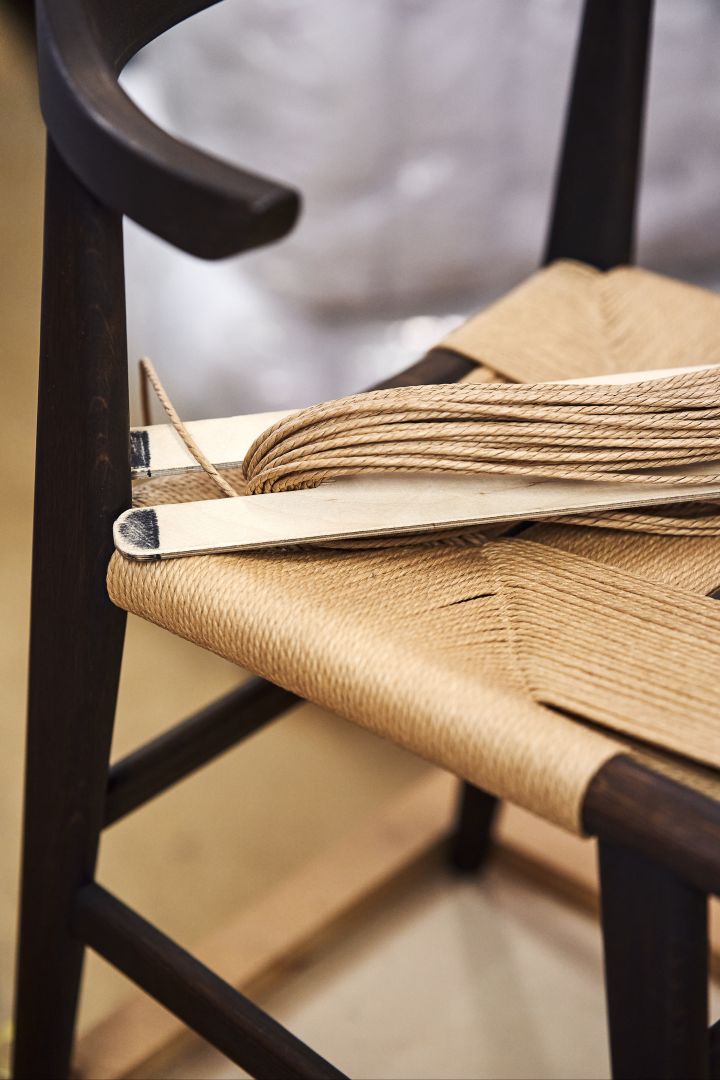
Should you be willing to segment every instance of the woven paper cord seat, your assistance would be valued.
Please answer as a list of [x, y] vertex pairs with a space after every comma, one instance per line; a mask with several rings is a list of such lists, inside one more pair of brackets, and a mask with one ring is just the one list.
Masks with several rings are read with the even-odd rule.
[[[471, 536], [465, 543], [383, 549], [205, 556], [150, 563], [130, 562], [115, 554], [109, 567], [108, 588], [114, 602], [418, 753], [485, 788], [579, 832], [580, 808], [590, 780], [607, 759], [630, 748], [663, 770], [720, 798], [720, 713], [713, 676], [720, 662], [720, 606], [706, 595], [720, 586], [720, 538], [687, 531], [652, 512], [639, 532], [636, 520], [618, 518], [614, 529], [552, 523], [535, 526], [516, 538]], [[720, 296], [637, 269], [620, 268], [604, 273], [576, 263], [560, 262], [539, 273], [441, 343], [478, 363], [468, 380], [534, 381], [720, 362]], [[145, 504], [217, 497], [216, 489], [203, 473], [143, 483], [136, 495]]]

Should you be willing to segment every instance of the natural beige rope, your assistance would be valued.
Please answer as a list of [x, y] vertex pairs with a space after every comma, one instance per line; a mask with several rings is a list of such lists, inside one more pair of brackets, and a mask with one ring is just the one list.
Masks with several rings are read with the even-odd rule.
[[[334, 476], [367, 471], [417, 471], [518, 472], [533, 476], [649, 482], [649, 475], [631, 470], [714, 460], [718, 454], [720, 373], [713, 369], [643, 384], [619, 386], [471, 384], [413, 387], [361, 394], [298, 411], [266, 430], [248, 450], [237, 488], [208, 460], [177, 413], [150, 359], [142, 358], [140, 367], [144, 382], [151, 384], [173, 427], [212, 482], [227, 496], [313, 486]], [[714, 503], [677, 508], [672, 515], [654, 509], [557, 518], [571, 524], [673, 535], [720, 535], [720, 516]], [[429, 542], [481, 542], [477, 530], [449, 530]], [[363, 546], [390, 546], [425, 540], [422, 536], [361, 542]], [[692, 475], [673, 479], [673, 483], [697, 482]], [[652, 482], [663, 484], [667, 477], [656, 473]], [[456, 422], [457, 415], [475, 418]], [[663, 437], [652, 434], [660, 427]]]
[[559, 523], [572, 525], [658, 535], [658, 536], [697, 537], [701, 536], [716, 537], [720, 536], [720, 517], [717, 504], [695, 502], [675, 506], [671, 515], [666, 508], [657, 508], [651, 507], [637, 511], [627, 510], [611, 511], [606, 513], [575, 515], [552, 519]]
[[[225, 495], [232, 497], [238, 496], [241, 492], [237, 491], [220, 473], [215, 466], [206, 456], [190, 434], [173, 405], [158, 375], [152, 362], [149, 358], [143, 357], [139, 363], [141, 374], [153, 388], [171, 424], [182, 440], [193, 457], [207, 474]], [[143, 395], [143, 411], [146, 415], [149, 411], [146, 395]]]
[[[720, 715], [713, 679], [720, 655], [720, 605], [703, 596], [720, 585], [717, 507], [697, 504], [671, 511], [616, 512], [613, 528], [584, 527], [577, 519], [532, 526], [521, 539], [461, 547], [267, 553], [197, 557], [145, 564], [113, 556], [107, 588], [117, 603], [423, 755], [480, 785], [574, 830], [581, 830], [581, 810], [586, 787], [603, 760], [626, 747], [614, 733], [683, 754], [681, 778], [718, 796], [718, 771], [689, 763], [717, 761]], [[605, 273], [560, 262], [475, 319], [456, 343], [477, 348], [478, 367], [468, 378], [480, 385], [501, 377], [559, 379], [602, 373], [720, 362], [720, 300], [713, 294], [634, 269]], [[218, 497], [215, 483], [201, 472], [144, 482], [135, 497], [145, 505]], [[236, 468], [227, 479], [242, 490], [242, 471]], [[667, 758], [657, 749], [652, 763], [665, 769]], [[572, 721], [556, 710], [566, 710], [592, 722]]]
[[720, 296], [702, 288], [635, 267], [618, 267], [604, 273], [581, 263], [563, 260], [536, 272], [504, 296], [448, 334], [440, 344], [443, 349], [458, 352], [478, 365], [465, 381], [498, 381], [498, 376], [515, 384], [576, 378], [620, 372], [666, 369], [685, 365], [720, 364]]
[[[139, 360], [141, 396], [141, 410], [144, 424], [148, 425], [150, 421], [150, 409], [148, 385], [152, 387], [171, 424], [212, 484], [220, 489], [223, 494], [233, 497], [249, 494], [247, 484], [243, 475], [237, 477], [239, 488], [234, 487], [227, 479], [228, 475], [233, 475], [237, 471], [228, 467], [221, 473], [210, 461], [198, 445], [179, 416], [151, 360], [145, 357]], [[319, 546], [340, 550], [344, 549], [353, 550], [359, 547], [378, 548], [413, 545], [471, 546], [483, 543], [488, 539], [488, 530], [481, 532], [476, 528], [459, 529], [449, 529], [430, 536], [423, 534], [394, 537], [336, 540], [330, 544]], [[140, 505], [143, 501], [141, 496], [135, 499], [135, 504]], [[182, 483], [179, 490], [179, 500], [182, 501]], [[173, 478], [167, 478], [171, 487]]]
[[[713, 673], [720, 660], [720, 604], [703, 596], [694, 596], [666, 584], [660, 586], [617, 569], [522, 539], [490, 543], [483, 549], [512, 639], [513, 662], [522, 674], [526, 690], [534, 700], [593, 719], [606, 726], [665, 747], [720, 769], [720, 713]], [[717, 556], [712, 560], [717, 575]]]
[[[720, 453], [720, 370], [710, 369], [660, 380], [627, 385], [492, 384], [422, 386], [370, 392], [316, 405], [280, 420], [257, 438], [245, 458], [243, 469], [249, 494], [310, 487], [336, 477], [368, 472], [443, 472], [519, 474], [538, 478], [664, 484], [697, 484], [697, 476], [643, 472], [716, 461]], [[715, 483], [720, 474], [707, 478]]]

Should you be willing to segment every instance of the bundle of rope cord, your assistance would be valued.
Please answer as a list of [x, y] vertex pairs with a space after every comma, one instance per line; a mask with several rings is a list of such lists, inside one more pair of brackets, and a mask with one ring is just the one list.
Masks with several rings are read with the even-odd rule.
[[[655, 766], [719, 798], [717, 763], [718, 706], [712, 678], [720, 618], [717, 601], [708, 598], [720, 585], [720, 507], [688, 501], [681, 506], [568, 517], [534, 525], [518, 539], [515, 526], [496, 542], [485, 543], [477, 527], [453, 538], [455, 550], [431, 551], [428, 533], [412, 548], [404, 537], [399, 550], [367, 551], [364, 540], [342, 554], [299, 550], [136, 563], [114, 555], [107, 581], [114, 602], [381, 734], [495, 793], [580, 833], [586, 791], [607, 755], [641, 744]], [[555, 263], [442, 343], [478, 364], [464, 386], [422, 388], [421, 392], [457, 402], [456, 391], [509, 379], [512, 405], [528, 404], [517, 392], [528, 378], [551, 380], [720, 361], [720, 297], [631, 267], [604, 273], [578, 264]], [[664, 401], [635, 416], [619, 416], [604, 392], [601, 408], [623, 427], [631, 454], [657, 435], [683, 450], [683, 439], [706, 436], [712, 461], [715, 386], [708, 401], [688, 400], [684, 384], [678, 399]], [[140, 506], [217, 498], [219, 484], [207, 470], [145, 481], [136, 493]], [[245, 494], [262, 476], [265, 449], [245, 473], [238, 465], [221, 471], [231, 494]], [[304, 486], [309, 478], [295, 466], [280, 479]], [[614, 403], [639, 405], [626, 385], [615, 392]], [[290, 416], [298, 435], [317, 409]], [[286, 427], [263, 434], [283, 451]], [[590, 387], [572, 387], [583, 395], [574, 405], [588, 406]], [[505, 422], [506, 436], [531, 425]], [[600, 431], [592, 446], [608, 448]], [[415, 390], [394, 397], [407, 404]], [[318, 443], [310, 429], [300, 441]], [[617, 453], [603, 468], [617, 469]], [[567, 461], [560, 442], [556, 459]]]
[[[291, 414], [262, 433], [249, 449], [242, 467], [241, 489], [236, 488], [237, 470], [218, 471], [201, 450], [178, 415], [150, 359], [140, 360], [141, 377], [152, 386], [169, 420], [212, 483], [228, 497], [315, 486], [327, 479], [359, 472], [430, 471], [519, 473], [544, 479], [561, 478], [666, 483], [698, 483], [695, 475], [669, 477], [637, 470], [717, 461], [720, 431], [720, 369], [712, 368], [639, 384], [446, 384], [370, 392], [313, 406]], [[674, 506], [671, 516], [662, 507], [556, 517], [557, 522], [627, 531], [679, 536], [720, 536], [718, 504], [711, 501]], [[486, 538], [474, 527], [434, 534], [333, 542], [331, 547], [381, 547], [422, 543], [474, 544]], [[705, 473], [702, 481], [720, 480]], [[143, 407], [149, 423], [147, 395]]]
[[[310, 487], [331, 479], [360, 473], [419, 472], [501, 473], [548, 479], [667, 484], [698, 484], [697, 476], [647, 472], [714, 462], [720, 460], [720, 369], [712, 368], [662, 379], [630, 384], [458, 384], [409, 387], [360, 394], [304, 409], [275, 423], [255, 440], [242, 464], [248, 495]], [[720, 483], [720, 473], [703, 476], [703, 482]]]

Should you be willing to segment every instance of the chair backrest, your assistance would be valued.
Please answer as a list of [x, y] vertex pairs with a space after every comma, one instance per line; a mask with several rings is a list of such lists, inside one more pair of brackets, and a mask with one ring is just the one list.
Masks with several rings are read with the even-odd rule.
[[[110, 603], [104, 578], [113, 549], [112, 523], [130, 505], [129, 424], [122, 218], [124, 214], [183, 250], [211, 259], [270, 243], [290, 231], [299, 210], [298, 195], [281, 184], [227, 165], [165, 134], [136, 108], [117, 83], [122, 65], [144, 44], [183, 18], [210, 6], [213, 0], [36, 0], [42, 109], [48, 126], [48, 141], [33, 564], [31, 658], [47, 685], [62, 700], [76, 702], [68, 682], [91, 672], [83, 687], [86, 714], [112, 716], [117, 680], [112, 671], [122, 649], [125, 615]], [[651, 0], [586, 0], [547, 257], [577, 257], [603, 267], [627, 260], [631, 252]], [[31, 730], [41, 730], [45, 698], [37, 680], [30, 697]], [[61, 639], [72, 639], [71, 664], [54, 644]]]
[[[65, 439], [64, 468], [69, 476], [97, 457], [99, 446], [113, 447], [101, 459], [112, 464], [113, 485], [88, 477], [87, 502], [92, 503], [100, 493], [107, 505], [96, 535], [105, 537], [105, 519], [125, 509], [128, 501], [127, 442], [128, 423], [122, 220], [124, 214], [179, 248], [205, 258], [217, 258], [271, 243], [291, 231], [299, 211], [299, 195], [283, 184], [227, 164], [168, 135], [141, 112], [117, 82], [123, 65], [150, 40], [189, 16], [213, 5], [216, 0], [36, 0], [41, 105], [49, 134], [41, 344], [41, 428], [64, 412], [84, 415], [99, 392], [114, 403], [97, 421], [97, 431], [77, 431], [77, 447], [69, 447], [66, 422], [48, 442], [47, 456], [38, 441], [38, 478], [47, 470], [51, 489], [57, 490], [60, 468], [53, 439]], [[583, 17], [546, 256], [578, 258], [604, 268], [631, 259], [652, 0], [585, 0]]]
[[154, 124], [134, 104], [117, 83], [125, 63], [148, 42], [187, 17], [214, 4], [218, 0], [37, 0], [38, 51], [41, 106], [52, 142], [71, 171], [103, 205], [129, 217], [175, 246], [205, 258], [217, 258], [271, 243], [291, 230], [299, 213], [299, 195], [285, 185], [230, 165], [173, 138]]
[[586, 0], [557, 176], [554, 202], [544, 262], [563, 257], [578, 259], [605, 270], [633, 259], [636, 207], [653, 0]]
[[[63, 160], [79, 180], [104, 205], [131, 218], [179, 248], [205, 258], [222, 257], [273, 242], [291, 231], [299, 213], [299, 195], [284, 184], [227, 164], [168, 135], [148, 119], [122, 90], [117, 81], [124, 64], [145, 44], [190, 15], [212, 6], [218, 0], [37, 0], [41, 106], [51, 138]], [[632, 254], [652, 0], [586, 0], [545, 258], [574, 257], [605, 268], [630, 260]]]

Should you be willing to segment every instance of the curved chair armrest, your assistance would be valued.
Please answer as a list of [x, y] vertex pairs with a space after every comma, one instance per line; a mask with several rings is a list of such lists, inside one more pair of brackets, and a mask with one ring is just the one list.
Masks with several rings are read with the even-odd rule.
[[287, 186], [228, 164], [167, 134], [140, 111], [117, 82], [124, 63], [149, 41], [184, 18], [213, 4], [217, 0], [37, 0], [38, 45], [41, 106], [51, 139], [68, 166], [100, 202], [189, 253], [212, 260], [274, 242], [292, 230], [300, 209], [300, 196]]

